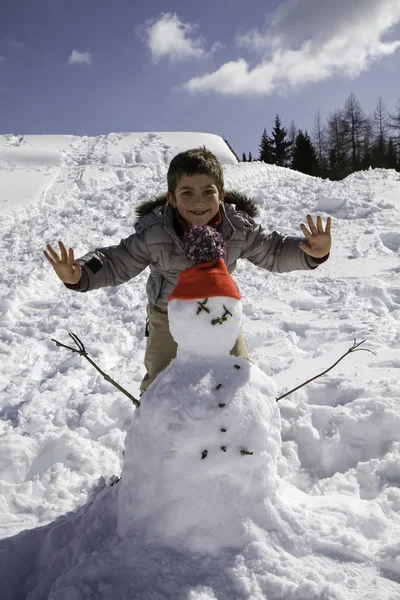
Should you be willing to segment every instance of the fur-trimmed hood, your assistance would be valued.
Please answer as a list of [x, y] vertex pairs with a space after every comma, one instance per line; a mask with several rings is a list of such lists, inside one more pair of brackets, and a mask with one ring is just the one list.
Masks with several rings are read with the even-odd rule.
[[[258, 209], [254, 201], [250, 199], [245, 195], [235, 190], [226, 191], [224, 201], [225, 204], [233, 204], [236, 206], [236, 210], [244, 212], [254, 219], [258, 214]], [[138, 205], [135, 210], [136, 216], [140, 218], [145, 216], [152, 212], [154, 208], [161, 206], [167, 203], [167, 199], [166, 194], [163, 194], [146, 201]]]

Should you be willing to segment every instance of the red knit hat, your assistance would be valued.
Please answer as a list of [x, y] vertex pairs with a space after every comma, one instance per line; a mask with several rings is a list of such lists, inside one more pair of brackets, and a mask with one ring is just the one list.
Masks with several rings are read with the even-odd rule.
[[168, 298], [169, 302], [173, 299], [190, 300], [221, 296], [222, 297], [231, 297], [240, 300], [241, 296], [229, 273], [225, 264], [224, 260], [221, 258], [214, 261], [196, 264], [188, 268], [179, 274], [177, 284]]

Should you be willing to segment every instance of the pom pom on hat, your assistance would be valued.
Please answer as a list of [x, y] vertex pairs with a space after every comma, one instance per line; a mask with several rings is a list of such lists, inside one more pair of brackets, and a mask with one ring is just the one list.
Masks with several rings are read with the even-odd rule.
[[225, 251], [225, 246], [222, 234], [207, 225], [193, 227], [184, 237], [184, 246], [186, 255], [193, 265], [179, 274], [177, 283], [169, 297], [169, 301], [174, 299], [189, 300], [202, 299], [210, 297], [230, 297], [240, 300], [241, 296], [228, 271], [223, 258]]
[[222, 234], [211, 227], [206, 225], [194, 226], [185, 234], [183, 240], [185, 253], [191, 263], [195, 264], [207, 262], [223, 257], [225, 253], [225, 243]]

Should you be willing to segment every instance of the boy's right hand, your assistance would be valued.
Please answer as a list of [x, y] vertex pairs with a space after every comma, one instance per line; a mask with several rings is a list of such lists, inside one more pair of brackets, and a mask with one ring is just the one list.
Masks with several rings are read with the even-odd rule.
[[68, 253], [63, 243], [60, 241], [58, 242], [61, 256], [53, 249], [51, 245], [47, 244], [47, 248], [48, 252], [44, 251], [45, 258], [49, 261], [60, 280], [64, 283], [72, 285], [78, 284], [81, 278], [82, 271], [79, 263], [74, 263], [74, 251], [71, 247], [68, 252]]

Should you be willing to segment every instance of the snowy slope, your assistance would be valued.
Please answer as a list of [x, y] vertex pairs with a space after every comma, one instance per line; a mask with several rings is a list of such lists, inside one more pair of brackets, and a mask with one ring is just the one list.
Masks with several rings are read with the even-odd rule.
[[[238, 164], [221, 139], [203, 134], [162, 134], [142, 133], [80, 138], [69, 136], [1, 136], [0, 141], [0, 251], [3, 275], [0, 284], [0, 463], [1, 587], [9, 600], [107, 598], [217, 600], [249, 598], [321, 599], [400, 598], [400, 323], [400, 173], [378, 170], [355, 174], [336, 184], [260, 163]], [[240, 552], [228, 552], [214, 561], [141, 546], [123, 546], [115, 540], [115, 486], [107, 487], [121, 473], [125, 435], [135, 411], [131, 403], [81, 358], [56, 347], [51, 337], [69, 345], [68, 331], [79, 334], [94, 361], [136, 396], [143, 371], [146, 272], [126, 285], [82, 294], [69, 293], [58, 281], [41, 253], [46, 244], [61, 239], [80, 255], [96, 247], [114, 244], [132, 232], [135, 204], [164, 190], [168, 163], [179, 150], [205, 143], [224, 163], [226, 186], [246, 193], [260, 205], [260, 220], [269, 228], [296, 235], [307, 213], [333, 217], [334, 248], [330, 260], [313, 272], [271, 275], [244, 261], [236, 271], [244, 303], [246, 340], [253, 360], [271, 377], [282, 393], [328, 367], [358, 339], [376, 354], [361, 351], [346, 358], [331, 373], [281, 401], [282, 453], [278, 466], [285, 501], [271, 508], [270, 522], [260, 531], [249, 523], [250, 544]]]

